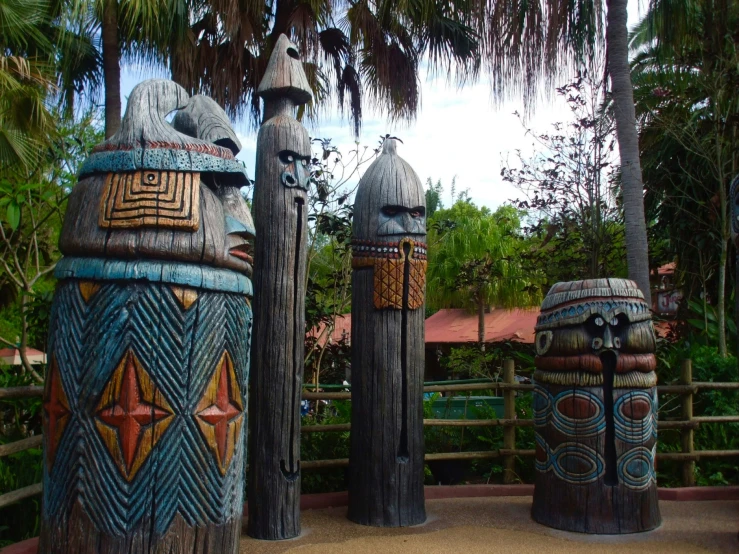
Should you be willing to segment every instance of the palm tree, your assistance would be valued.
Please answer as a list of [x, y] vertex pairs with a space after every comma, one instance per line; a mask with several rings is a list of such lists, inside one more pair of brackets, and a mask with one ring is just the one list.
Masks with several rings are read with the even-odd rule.
[[475, 2], [468, 0], [447, 1], [425, 0], [419, 2], [324, 0], [309, 3], [298, 0], [276, 0], [264, 2], [251, 2], [202, 0], [191, 2], [192, 23], [172, 41], [169, 61], [173, 79], [192, 92], [198, 91], [214, 98], [233, 115], [249, 114], [252, 124], [257, 126], [261, 119], [259, 99], [254, 94], [262, 77], [274, 44], [281, 34], [286, 34], [298, 45], [315, 98], [311, 112], [335, 98], [342, 110], [347, 109], [357, 134], [361, 125], [362, 109], [368, 100], [382, 109], [392, 118], [412, 119], [417, 112], [419, 101], [418, 71], [421, 57], [426, 54], [431, 64], [445, 70], [455, 70], [462, 80], [476, 77], [480, 64], [481, 44], [476, 27], [479, 18]]
[[54, 88], [54, 74], [50, 58], [52, 46], [40, 29], [48, 20], [48, 3], [43, 0], [0, 0], [0, 167], [17, 166], [30, 167], [34, 162], [54, 131], [54, 122], [47, 108], [45, 101]]
[[621, 185], [624, 214], [626, 248], [629, 278], [635, 281], [644, 294], [645, 300], [651, 307], [651, 295], [649, 277], [648, 243], [644, 207], [644, 191], [639, 153], [639, 146], [628, 53], [627, 0], [607, 0], [607, 18], [606, 35], [608, 71], [611, 80], [612, 90], [613, 110], [621, 163]]
[[191, 0], [66, 0], [64, 13], [60, 15], [61, 21], [71, 33], [67, 33], [61, 41], [63, 47], [68, 47], [67, 38], [83, 31], [86, 36], [99, 38], [100, 53], [95, 59], [95, 65], [88, 57], [84, 81], [86, 85], [104, 83], [105, 137], [111, 137], [119, 128], [121, 117], [120, 79], [122, 61], [152, 64], [166, 64], [169, 44], [189, 19]]

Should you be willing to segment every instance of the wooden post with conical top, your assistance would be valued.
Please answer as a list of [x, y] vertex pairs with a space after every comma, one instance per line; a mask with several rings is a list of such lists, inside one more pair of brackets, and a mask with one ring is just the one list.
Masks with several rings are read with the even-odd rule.
[[356, 523], [382, 527], [409, 526], [425, 522], [424, 492], [423, 391], [426, 251], [425, 196], [422, 185], [416, 173], [396, 152], [395, 139], [386, 139], [381, 156], [368, 168], [358, 186], [353, 227], [352, 330], [352, 424], [349, 477], [349, 518]]
[[257, 139], [256, 178], [253, 202], [257, 232], [263, 237], [255, 243], [254, 287], [255, 291], [253, 368], [249, 411], [253, 418], [249, 435], [248, 534], [254, 538], [272, 540], [293, 538], [300, 534], [299, 504], [300, 496], [300, 402], [304, 363], [305, 316], [304, 311], [306, 260], [308, 165], [310, 158], [310, 143], [307, 131], [293, 116], [295, 107], [310, 102], [312, 95], [295, 47], [285, 36], [280, 35], [257, 93], [264, 99], [264, 120]]

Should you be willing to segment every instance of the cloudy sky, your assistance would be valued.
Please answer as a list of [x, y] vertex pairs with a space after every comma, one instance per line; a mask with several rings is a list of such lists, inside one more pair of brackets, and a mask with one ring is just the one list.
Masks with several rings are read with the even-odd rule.
[[[442, 200], [448, 207], [450, 196], [449, 186], [456, 175], [457, 192], [467, 189], [475, 203], [493, 208], [520, 194], [512, 186], [502, 181], [500, 174], [502, 162], [518, 148], [526, 153], [532, 152], [532, 140], [513, 112], [524, 113], [523, 100], [512, 100], [496, 104], [490, 93], [489, 82], [484, 78], [461, 89], [447, 82], [446, 76], [431, 76], [421, 71], [421, 107], [415, 122], [392, 124], [380, 113], [365, 107], [359, 147], [374, 148], [380, 136], [389, 133], [402, 139], [403, 144], [398, 145], [398, 153], [411, 164], [423, 182], [428, 178], [441, 181], [446, 188]], [[345, 154], [356, 147], [350, 123], [346, 118], [342, 119], [337, 109], [327, 109], [318, 122], [307, 125], [311, 137], [328, 138]], [[542, 95], [533, 113], [528, 117], [527, 125], [536, 132], [548, 131], [552, 122], [569, 120], [569, 111], [564, 102], [553, 94], [549, 100]], [[234, 126], [241, 140], [243, 148], [238, 157], [246, 163], [250, 177], [254, 177], [256, 133], [250, 130], [247, 121], [235, 121]], [[135, 84], [146, 78], [164, 76], [161, 69], [126, 68], [122, 77], [122, 93], [125, 99]], [[637, 22], [639, 14], [644, 14], [643, 0], [628, 0], [629, 25]]]

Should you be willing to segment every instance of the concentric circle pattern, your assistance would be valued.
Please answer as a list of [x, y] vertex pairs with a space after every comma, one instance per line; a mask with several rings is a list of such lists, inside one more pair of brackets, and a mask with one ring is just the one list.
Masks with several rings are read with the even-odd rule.
[[540, 385], [536, 384], [533, 390], [533, 411], [534, 427], [544, 427], [547, 423], [548, 415], [551, 409], [551, 396], [549, 392]]
[[656, 479], [654, 467], [654, 461], [656, 453], [656, 444], [651, 450], [645, 447], [636, 447], [623, 454], [618, 460], [618, 464], [617, 469], [620, 481], [628, 488], [636, 490], [642, 490], [648, 488]]
[[582, 390], [569, 390], [558, 394], [553, 399], [552, 403], [554, 407], [551, 414], [551, 421], [554, 427], [563, 434], [575, 436], [581, 438], [592, 437], [602, 432], [605, 428], [605, 415], [603, 403], [595, 394]]
[[646, 391], [630, 391], [617, 399], [614, 404], [614, 420], [616, 439], [631, 444], [642, 444], [651, 439], [656, 432], [656, 408], [653, 395]]

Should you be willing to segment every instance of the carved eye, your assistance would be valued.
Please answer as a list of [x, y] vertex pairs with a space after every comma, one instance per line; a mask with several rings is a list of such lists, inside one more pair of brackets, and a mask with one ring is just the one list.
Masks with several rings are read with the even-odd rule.
[[302, 166], [305, 167], [307, 166], [307, 160], [303, 159], [301, 161]]
[[418, 210], [412, 210], [411, 209], [410, 214], [413, 218], [417, 218], [421, 216], [421, 212]]
[[617, 326], [619, 322], [617, 317], [615, 317], [610, 321], [610, 325], [613, 326]]
[[553, 335], [552, 331], [543, 331], [538, 333], [537, 333], [535, 341], [536, 350], [538, 355], [544, 355], [549, 349], [552, 343], [552, 339]]
[[153, 183], [156, 181], [157, 177], [156, 173], [154, 173], [148, 172], [150, 173], [146, 173], [145, 177], [147, 182], [149, 183]]
[[386, 216], [393, 217], [398, 214], [398, 210], [396, 207], [392, 206], [386, 206], [382, 208], [383, 215], [384, 213]]
[[281, 151], [278, 156], [280, 160], [283, 164], [288, 165], [292, 164], [295, 160], [295, 156], [293, 152], [287, 151]]
[[602, 327], [605, 323], [605, 321], [600, 317], [596, 317], [595, 322], [596, 325], [600, 327]]

